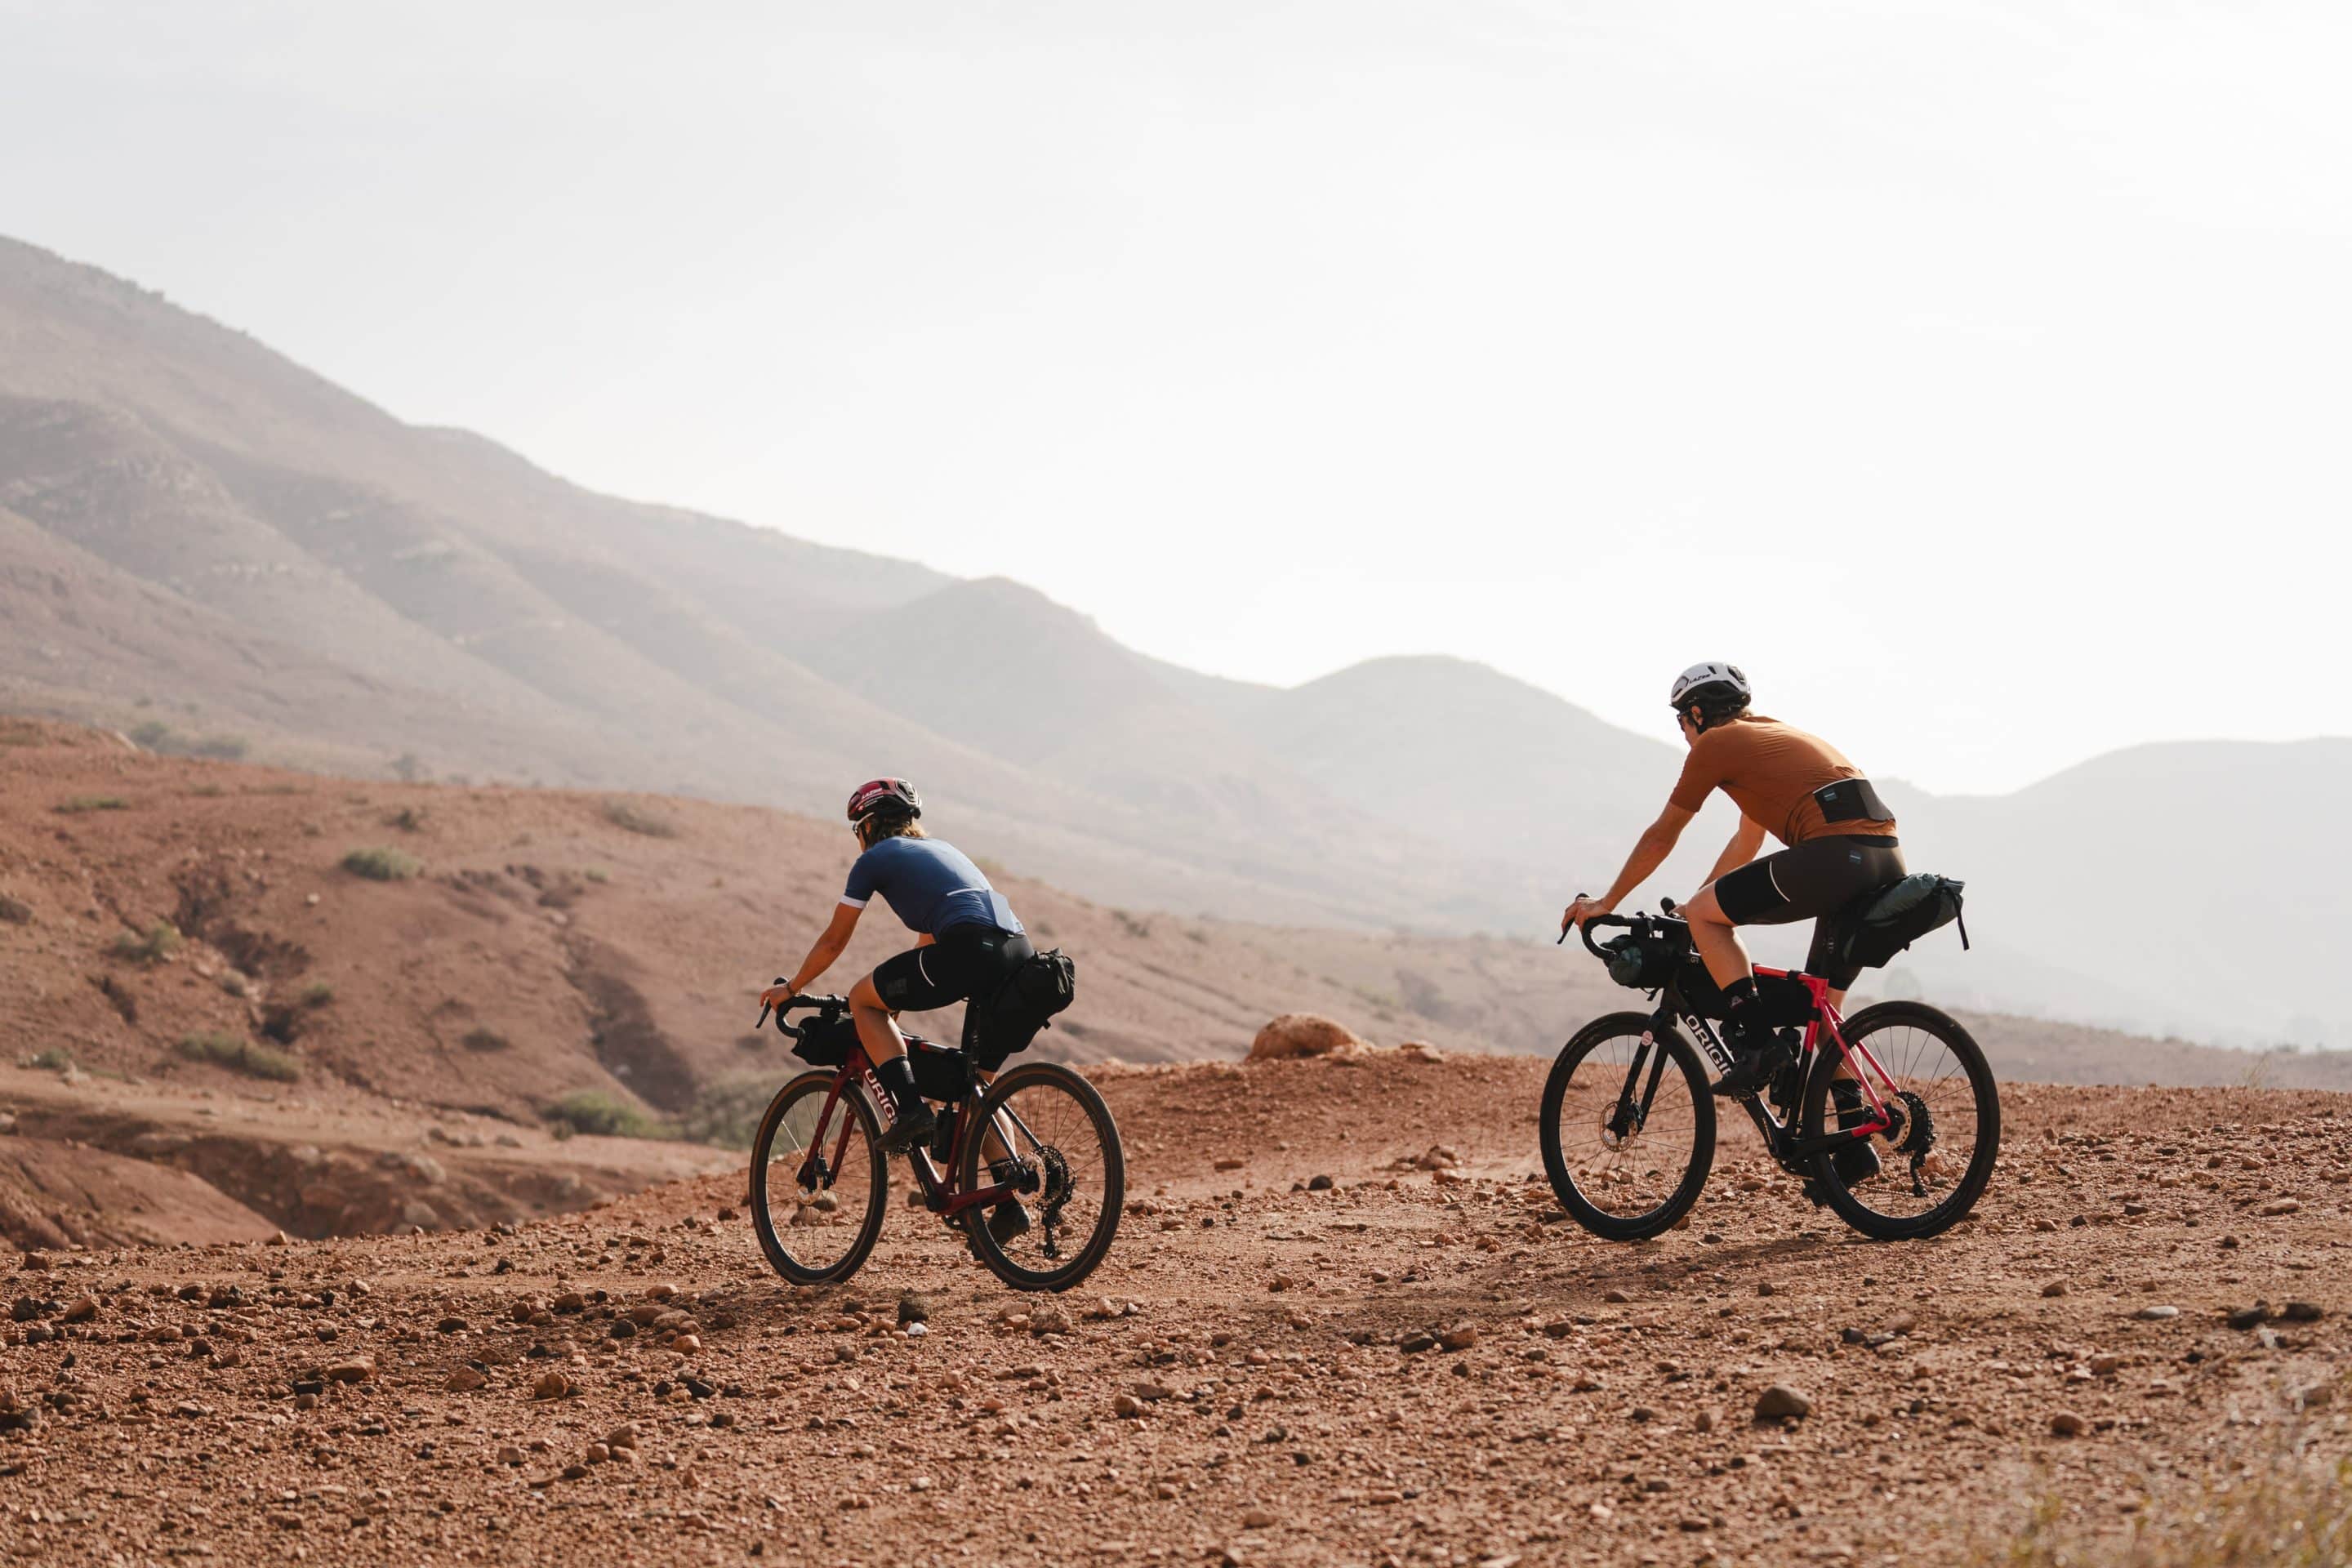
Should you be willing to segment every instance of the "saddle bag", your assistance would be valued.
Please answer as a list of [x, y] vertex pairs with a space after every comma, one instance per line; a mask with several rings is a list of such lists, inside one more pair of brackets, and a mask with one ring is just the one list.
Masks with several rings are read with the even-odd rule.
[[[980, 1026], [965, 1043], [981, 1070], [994, 1072], [1007, 1058], [1028, 1048], [1038, 1033], [1050, 1026], [1051, 1019], [1069, 1006], [1075, 998], [1075, 963], [1057, 948], [1032, 955], [1010, 974], [986, 1009]], [[982, 1015], [976, 1006], [968, 1012]]]
[[1924, 871], [1864, 896], [1844, 914], [1838, 952], [1844, 964], [1865, 968], [1884, 966], [1920, 938], [1946, 925], [1957, 922], [1964, 951], [1969, 946], [1962, 911], [1964, 882]]

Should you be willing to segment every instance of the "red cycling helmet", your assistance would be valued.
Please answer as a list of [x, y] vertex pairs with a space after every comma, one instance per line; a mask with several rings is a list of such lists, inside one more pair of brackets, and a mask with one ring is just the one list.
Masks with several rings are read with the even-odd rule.
[[915, 817], [920, 817], [922, 808], [919, 795], [911, 784], [901, 778], [881, 778], [863, 784], [853, 792], [846, 809], [847, 820], [856, 824], [880, 810], [898, 810]]

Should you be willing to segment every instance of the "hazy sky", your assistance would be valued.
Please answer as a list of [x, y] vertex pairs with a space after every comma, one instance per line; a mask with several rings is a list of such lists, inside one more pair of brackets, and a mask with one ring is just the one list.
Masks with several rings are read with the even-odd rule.
[[2325, 4], [1483, 4], [1483, 0], [867, 5], [0, 4], [0, 229], [127, 275], [254, 334], [409, 420], [470, 426], [584, 483], [1038, 585], [1140, 649], [1217, 672], [1290, 683], [1378, 653], [1445, 651], [1486, 660], [1658, 736], [1670, 674], [1706, 657], [1745, 663], [1771, 710], [1826, 732], [1871, 771], [1946, 790], [2007, 788], [2138, 739], [2352, 731], [2342, 579], [2352, 559], [2352, 10]]

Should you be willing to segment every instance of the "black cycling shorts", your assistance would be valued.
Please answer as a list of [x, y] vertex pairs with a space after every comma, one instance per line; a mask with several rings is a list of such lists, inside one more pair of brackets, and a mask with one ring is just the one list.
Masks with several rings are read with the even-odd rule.
[[1007, 976], [1035, 952], [1027, 937], [975, 922], [949, 927], [929, 945], [905, 952], [884, 962], [872, 973], [876, 991], [885, 1005], [895, 1011], [924, 1012], [975, 998], [992, 998]]
[[1851, 986], [1860, 971], [1836, 966], [1831, 955], [1832, 917], [1860, 895], [1900, 880], [1907, 874], [1897, 839], [1892, 836], [1833, 835], [1809, 840], [1728, 872], [1714, 883], [1717, 905], [1733, 925], [1791, 923], [1810, 917], [1817, 921], [1804, 972], [1825, 978], [1838, 990]]

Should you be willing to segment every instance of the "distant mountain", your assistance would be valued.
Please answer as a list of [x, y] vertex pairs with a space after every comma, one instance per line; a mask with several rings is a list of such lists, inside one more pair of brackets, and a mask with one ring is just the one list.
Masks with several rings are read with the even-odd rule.
[[[1005, 580], [959, 581], [918, 564], [803, 542], [770, 529], [586, 492], [473, 434], [405, 425], [240, 334], [96, 269], [0, 239], [0, 706], [135, 731], [158, 749], [231, 751], [319, 769], [660, 790], [784, 805], [831, 819], [850, 783], [891, 771], [919, 779], [940, 823], [974, 850], [1112, 904], [1309, 925], [1546, 934], [1570, 894], [1603, 888], [1672, 785], [1680, 753], [1486, 667], [1446, 658], [1377, 658], [1289, 690], [1198, 674], [1127, 650], [1080, 614]], [[2215, 1038], [2352, 1044], [2332, 960], [2352, 930], [2343, 843], [2326, 809], [2352, 791], [2352, 741], [2284, 746], [2172, 745], [2118, 752], [2007, 797], [1941, 799], [1886, 779], [1912, 863], [1969, 879], [1974, 953], [1938, 935], [1887, 977], [1956, 1001]], [[1718, 799], [1639, 901], [1693, 892], [1735, 823]], [[1802, 931], [1759, 932], [1760, 955], [1793, 960]]]

